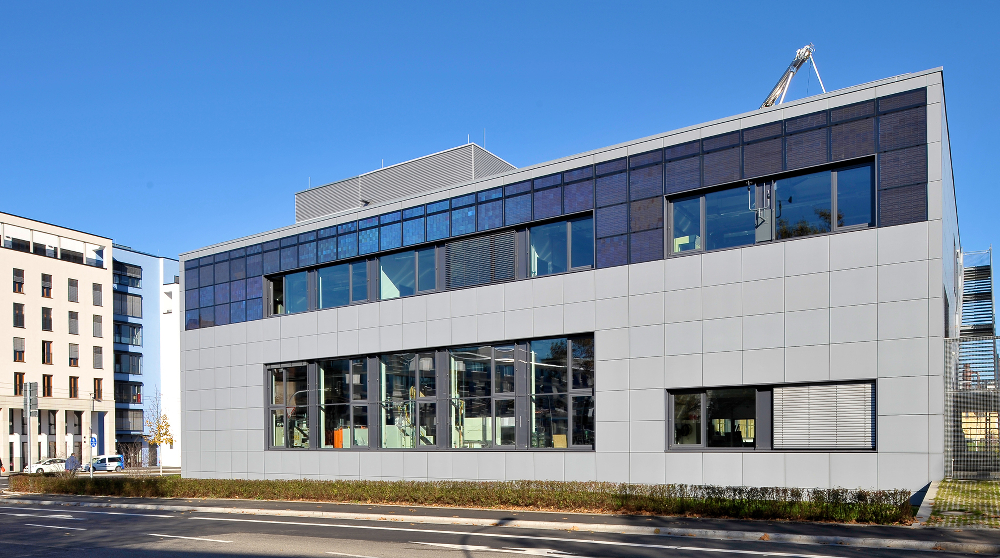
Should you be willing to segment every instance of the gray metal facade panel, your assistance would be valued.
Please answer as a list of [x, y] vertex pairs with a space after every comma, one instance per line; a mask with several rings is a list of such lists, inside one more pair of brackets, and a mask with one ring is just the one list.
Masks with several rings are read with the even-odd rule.
[[477, 179], [496, 175], [517, 169], [515, 167], [491, 153], [473, 144], [473, 164], [474, 178]]
[[359, 177], [355, 177], [318, 188], [296, 193], [295, 200], [296, 222], [302, 221], [358, 207]]

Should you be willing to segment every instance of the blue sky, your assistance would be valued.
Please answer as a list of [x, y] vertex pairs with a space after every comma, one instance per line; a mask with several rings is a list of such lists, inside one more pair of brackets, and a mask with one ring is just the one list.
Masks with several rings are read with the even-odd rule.
[[[1000, 4], [817, 2], [788, 6], [718, 2], [695, 8], [664, 3], [448, 3], [218, 2], [98, 3], [4, 2], [0, 12], [0, 210], [111, 237], [137, 249], [167, 256], [294, 222], [293, 192], [367, 171], [465, 143], [468, 134], [480, 144], [485, 127], [487, 148], [520, 167], [757, 108], [799, 47], [812, 41], [826, 87], [833, 89], [943, 65], [964, 249], [984, 248], [994, 242], [998, 189], [991, 173], [1000, 125], [1000, 112], [990, 104], [998, 89], [996, 21], [1000, 21]], [[800, 75], [793, 83], [789, 100], [820, 92], [814, 76]]]

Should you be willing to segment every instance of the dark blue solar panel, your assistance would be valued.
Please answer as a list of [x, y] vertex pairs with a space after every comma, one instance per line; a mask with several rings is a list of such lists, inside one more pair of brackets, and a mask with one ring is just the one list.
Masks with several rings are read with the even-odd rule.
[[357, 221], [352, 221], [350, 222], [341, 224], [337, 226], [338, 235], [348, 234], [357, 231]]
[[300, 243], [311, 242], [316, 240], [316, 231], [304, 233], [298, 235], [298, 242]]
[[338, 259], [350, 258], [358, 255], [357, 233], [350, 233], [352, 234], [340, 235], [337, 237], [338, 243]]
[[612, 206], [596, 209], [596, 221], [595, 228], [597, 237], [604, 237], [617, 235], [626, 233], [628, 229], [627, 209], [627, 205], [623, 204], [622, 205]]
[[707, 152], [708, 151], [730, 147], [740, 144], [740, 132], [736, 131], [729, 133], [723, 134], [703, 139], [702, 142], [703, 149]]
[[205, 266], [200, 268], [199, 279], [199, 286], [208, 286], [214, 284], [214, 265], [212, 266]]
[[247, 299], [259, 298], [263, 296], [263, 277], [253, 277], [247, 279], [247, 293], [246, 295]]
[[317, 262], [316, 247], [316, 242], [310, 242], [305, 244], [300, 244], [298, 248], [298, 266], [301, 267], [313, 265]]
[[230, 251], [230, 257], [231, 259], [236, 258], [240, 258], [245, 257], [246, 253], [246, 249], [244, 248], [238, 248], [240, 249], [235, 249]]
[[185, 309], [189, 309], [201, 307], [200, 306], [199, 289], [195, 288], [193, 289], [185, 290]]
[[200, 264], [201, 266], [212, 265], [214, 262], [214, 256], [206, 256], [201, 258], [200, 259]]
[[397, 222], [401, 220], [401, 212], [396, 212], [388, 213], [379, 216], [380, 224], [384, 224], [393, 223]]
[[693, 189], [699, 188], [701, 183], [701, 161], [700, 157], [690, 157], [686, 159], [682, 159], [670, 162], [665, 164], [665, 184], [664, 190], [666, 194], [681, 192]]
[[199, 306], [203, 308], [210, 307], [214, 305], [214, 286], [210, 286], [206, 287], [201, 287], [199, 290]]
[[631, 263], [638, 263], [663, 259], [663, 229], [654, 229], [637, 233], [630, 234], [630, 259]]
[[408, 220], [403, 222], [403, 245], [411, 245], [423, 242], [424, 240], [424, 217]]
[[229, 304], [227, 303], [215, 307], [215, 325], [228, 325], [230, 318], [230, 313]]
[[227, 261], [215, 264], [215, 268], [214, 275], [215, 275], [214, 282], [217, 283], [222, 283], [230, 281], [229, 266], [229, 262]]
[[263, 251], [267, 251], [276, 250], [280, 247], [280, 242], [277, 240], [273, 240], [267, 242], [263, 244]]
[[450, 213], [446, 212], [427, 216], [427, 240], [432, 241], [447, 238], [450, 234]]
[[282, 248], [280, 252], [280, 265], [282, 271], [293, 269], [298, 267], [298, 255], [296, 246], [290, 246], [292, 247]]
[[562, 187], [555, 187], [542, 190], [536, 190], [534, 193], [534, 219], [544, 219], [562, 214]]
[[493, 189], [482, 191], [478, 193], [478, 200], [480, 203], [485, 202], [503, 197], [503, 189], [499, 187]]
[[185, 329], [188, 330], [199, 329], [199, 318], [200, 312], [197, 308], [193, 310], [187, 310], [185, 313]]
[[381, 250], [389, 250], [400, 247], [402, 244], [401, 236], [402, 232], [402, 223], [396, 222], [391, 224], [380, 227], [380, 246]]
[[230, 323], [240, 323], [246, 321], [246, 301], [238, 301], [230, 304]]
[[280, 271], [280, 251], [271, 251], [263, 253], [263, 274], [271, 274]]
[[547, 187], [556, 185], [561, 184], [561, 174], [555, 174], [537, 178], [536, 177], [533, 181], [534, 188], [537, 189], [547, 188]]
[[510, 225], [528, 222], [531, 220], [531, 194], [523, 194], [518, 196], [505, 198], [505, 224]]
[[564, 181], [567, 183], [593, 177], [593, 165], [571, 170], [564, 173]]
[[189, 289], [192, 288], [197, 288], [199, 285], [199, 268], [194, 268], [185, 270], [185, 287]]
[[317, 242], [317, 263], [323, 263], [334, 261], [337, 257], [337, 240], [334, 236], [329, 238], [323, 238]]
[[564, 188], [564, 205], [565, 213], [572, 213], [585, 210], [592, 209], [594, 204], [594, 180], [588, 180], [567, 185]]
[[195, 268], [197, 268], [199, 264], [199, 261], [196, 257], [195, 259], [187, 260], [184, 263], [184, 269], [187, 270]]
[[625, 158], [599, 163], [595, 166], [595, 171], [598, 176], [615, 172], [620, 172], [626, 170], [627, 163]]
[[630, 230], [634, 232], [656, 228], [663, 228], [663, 197], [655, 197], [630, 203], [630, 209], [629, 213], [630, 221]]
[[662, 161], [662, 150], [656, 150], [639, 154], [629, 156], [629, 166], [634, 169], [638, 167]]
[[228, 261], [229, 257], [229, 253], [227, 252], [221, 252], [223, 253], [218, 253], [214, 255], [214, 262], [217, 262]]
[[361, 229], [366, 229], [370, 228], [377, 227], [379, 220], [377, 216], [376, 217], [372, 217], [364, 219], [358, 221], [358, 227]]
[[230, 283], [230, 301], [240, 301], [246, 299], [247, 291], [247, 284], [246, 280], [237, 280]]
[[323, 228], [318, 231], [318, 238], [322, 239], [325, 238], [332, 237], [336, 235], [336, 225], [331, 227]]
[[426, 206], [428, 214], [432, 213], [436, 213], [446, 211], [450, 208], [450, 200], [443, 200], [436, 202], [430, 203]]
[[298, 243], [298, 236], [291, 236], [289, 237], [285, 237], [280, 239], [280, 246], [283, 248], [293, 246]]
[[230, 283], [222, 283], [214, 286], [215, 292], [214, 296], [215, 298], [215, 303], [218, 304], [226, 303], [230, 302]]
[[209, 308], [202, 308], [200, 311], [199, 328], [213, 327], [215, 324], [215, 310], [214, 306]]
[[499, 227], [503, 225], [503, 202], [501, 198], [497, 200], [479, 204], [478, 209], [478, 231], [487, 230]]
[[262, 254], [255, 254], [247, 257], [247, 269], [246, 276], [248, 277], [259, 276], [263, 274], [262, 259]]
[[470, 194], [453, 198], [452, 197], [451, 203], [451, 207], [454, 208], [464, 207], [475, 203], [475, 194]]
[[653, 165], [633, 170], [629, 173], [630, 188], [629, 189], [630, 199], [634, 200], [663, 195], [662, 180], [662, 165]]
[[418, 207], [409, 208], [402, 210], [402, 215], [403, 219], [408, 219], [423, 216], [424, 214], [424, 206], [416, 206]]
[[358, 248], [359, 254], [368, 254], [376, 252], [379, 250], [378, 237], [378, 228], [361, 230], [358, 234]]
[[599, 207], [627, 202], [627, 177], [626, 173], [620, 173], [614, 175], [599, 177], [596, 182], [596, 206]]
[[531, 181], [523, 181], [516, 183], [504, 186], [505, 196], [511, 196], [528, 192], [531, 188]]
[[230, 279], [244, 279], [246, 276], [246, 259], [242, 257], [231, 259], [229, 263], [230, 269]]
[[628, 264], [628, 258], [627, 235], [597, 239], [595, 243], [596, 261], [596, 267], [600, 268], [604, 268]]
[[262, 299], [258, 298], [254, 299], [248, 300], [246, 304], [246, 317], [247, 321], [253, 321], [263, 319], [263, 308]]
[[452, 210], [452, 236], [456, 236], [473, 232], [476, 230], [476, 215], [475, 206]]
[[246, 251], [247, 255], [261, 254], [263, 250], [263, 246], [260, 244], [255, 244], [246, 248], [247, 252]]

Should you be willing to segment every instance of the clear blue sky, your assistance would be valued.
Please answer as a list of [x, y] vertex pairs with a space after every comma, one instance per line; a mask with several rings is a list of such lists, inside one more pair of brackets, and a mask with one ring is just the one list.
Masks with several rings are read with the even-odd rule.
[[[259, 2], [63, 3], [7, 1], [0, 8], [0, 210], [107, 236], [141, 250], [175, 257], [181, 252], [294, 222], [293, 192], [318, 185], [465, 143], [468, 134], [479, 143], [486, 128], [488, 148], [515, 165], [524, 166], [753, 109], [759, 105], [800, 46], [815, 42], [819, 67], [828, 90], [895, 75], [943, 65], [964, 249], [985, 248], [996, 240], [997, 177], [988, 171], [996, 158], [1000, 113], [993, 100], [1000, 88], [997, 60], [1000, 3], [906, 2], [704, 3], [705, 8], [678, 7], [667, 3], [479, 3]], [[793, 84], [789, 99], [819, 92], [816, 78], [802, 73]]]

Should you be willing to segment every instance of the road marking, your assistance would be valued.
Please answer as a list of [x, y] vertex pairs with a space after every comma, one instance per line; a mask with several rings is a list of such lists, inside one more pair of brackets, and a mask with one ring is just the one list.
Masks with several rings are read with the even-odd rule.
[[48, 515], [42, 515], [34, 514], [22, 513], [0, 512], [0, 515], [3, 515], [19, 517], [29, 517], [52, 518], [56, 519], [77, 520], [82, 520], [82, 518], [75, 518], [71, 516], [62, 514]]
[[587, 558], [574, 554], [552, 549], [520, 548], [499, 548], [477, 545], [449, 544], [441, 543], [413, 542], [410, 544], [418, 544], [450, 549], [453, 550], [508, 553], [548, 557], [566, 557]]
[[82, 528], [77, 528], [61, 526], [44, 525], [34, 524], [24, 524], [27, 526], [41, 527], [48, 528], [58, 529], [73, 530], [78, 530], [82, 531], [88, 529]]
[[[117, 515], [128, 516], [148, 517], [169, 518], [176, 517], [171, 515], [145, 514], [138, 513], [116, 512], [92, 511], [76, 510], [72, 510], [72, 513], [87, 514]], [[0, 509], [5, 509], [47, 512], [54, 510], [5, 506], [0, 506]]]
[[230, 543], [234, 541], [221, 540], [205, 538], [193, 537], [179, 536], [160, 534], [147, 534], [151, 536], [192, 540], [194, 540], [223, 543]]
[[328, 551], [325, 553], [334, 555], [347, 557], [352, 558], [376, 558], [369, 556], [363, 555], [359, 555], [344, 553]]
[[789, 558], [838, 558], [831, 555], [807, 554], [769, 551], [757, 551], [747, 550], [648, 544], [588, 539], [575, 539], [571, 538], [460, 531], [453, 531], [380, 526], [319, 523], [232, 518], [191, 517], [198, 520], [260, 523], [267, 524], [308, 526], [404, 532], [427, 534], [435, 534], [456, 535], [466, 537], [482, 537], [525, 540], [534, 540], [552, 542], [585, 544], [609, 546], [702, 552], [749, 555], [754, 556], [773, 556]]

